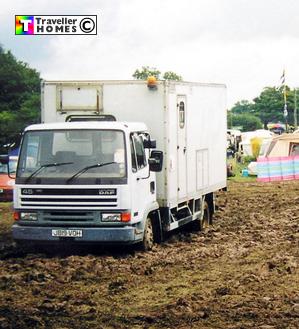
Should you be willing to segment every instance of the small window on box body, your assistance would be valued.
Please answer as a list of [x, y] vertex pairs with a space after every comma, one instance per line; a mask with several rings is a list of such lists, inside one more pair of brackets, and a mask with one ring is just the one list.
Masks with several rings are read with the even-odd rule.
[[184, 128], [185, 124], [185, 104], [182, 100], [179, 104], [179, 126], [180, 128]]

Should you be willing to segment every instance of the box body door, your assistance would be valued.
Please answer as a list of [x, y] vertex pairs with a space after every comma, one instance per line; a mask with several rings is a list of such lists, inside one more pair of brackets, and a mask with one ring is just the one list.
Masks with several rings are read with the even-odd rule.
[[178, 133], [177, 140], [178, 143], [177, 148], [177, 152], [178, 182], [178, 200], [185, 198], [187, 194], [187, 155], [188, 149], [187, 151], [186, 134], [186, 117], [187, 113], [186, 100], [186, 96], [177, 96], [177, 135]]

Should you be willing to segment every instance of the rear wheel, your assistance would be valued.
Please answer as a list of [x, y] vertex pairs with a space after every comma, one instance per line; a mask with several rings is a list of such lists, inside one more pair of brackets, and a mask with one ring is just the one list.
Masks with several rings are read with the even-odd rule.
[[203, 231], [208, 228], [212, 221], [211, 219], [211, 215], [208, 203], [207, 201], [204, 201], [204, 211], [203, 216], [201, 219], [199, 218], [195, 220], [191, 223], [192, 225], [192, 229], [195, 231]]
[[141, 249], [144, 251], [151, 251], [154, 245], [154, 232], [152, 222], [153, 221], [149, 218], [147, 218], [145, 225], [144, 231], [144, 235], [143, 240], [140, 245]]
[[211, 223], [211, 216], [209, 206], [207, 202], [205, 200], [204, 205], [204, 212], [202, 220], [202, 230], [204, 230], [208, 228]]

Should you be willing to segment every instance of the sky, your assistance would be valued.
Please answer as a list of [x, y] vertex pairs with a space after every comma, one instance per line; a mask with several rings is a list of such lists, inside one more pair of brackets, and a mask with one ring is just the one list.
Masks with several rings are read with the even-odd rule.
[[[182, 76], [185, 81], [220, 83], [227, 84], [227, 107], [230, 108], [237, 102], [245, 99], [250, 101], [261, 93], [265, 86], [280, 86], [280, 77], [285, 69], [286, 84], [292, 88], [299, 87], [299, 0], [291, 0], [134, 0], [53, 0], [49, 1], [39, 0], [1, 0], [0, 17], [0, 44], [15, 55], [17, 59], [25, 62], [39, 71], [43, 79], [61, 80], [78, 79], [95, 79], [99, 80], [114, 79], [121, 80], [132, 79], [132, 73], [143, 66], [155, 67], [163, 72], [172, 71]], [[15, 15], [98, 15], [98, 35], [70, 36], [43, 36], [15, 35]]]

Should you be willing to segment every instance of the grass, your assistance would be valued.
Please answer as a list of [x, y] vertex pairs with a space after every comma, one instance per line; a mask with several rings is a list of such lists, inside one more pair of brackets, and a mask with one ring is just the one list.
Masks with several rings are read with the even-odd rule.
[[1, 248], [1, 245], [12, 241], [11, 232], [11, 227], [13, 223], [12, 208], [12, 203], [10, 202], [0, 202], [0, 230], [1, 234], [0, 245]]
[[252, 161], [253, 161], [253, 159], [248, 157], [244, 157], [241, 162], [236, 161], [236, 158], [232, 158], [228, 159], [228, 164], [232, 165], [233, 171], [234, 176], [228, 178], [229, 181], [238, 182], [255, 182], [256, 180], [256, 176], [252, 175], [246, 176], [248, 177], [242, 176], [242, 171], [243, 169], [247, 169], [248, 164]]
[[8, 218], [12, 217], [11, 213], [12, 209], [12, 203], [10, 202], [0, 202], [0, 218], [3, 222], [3, 220], [7, 220]]

